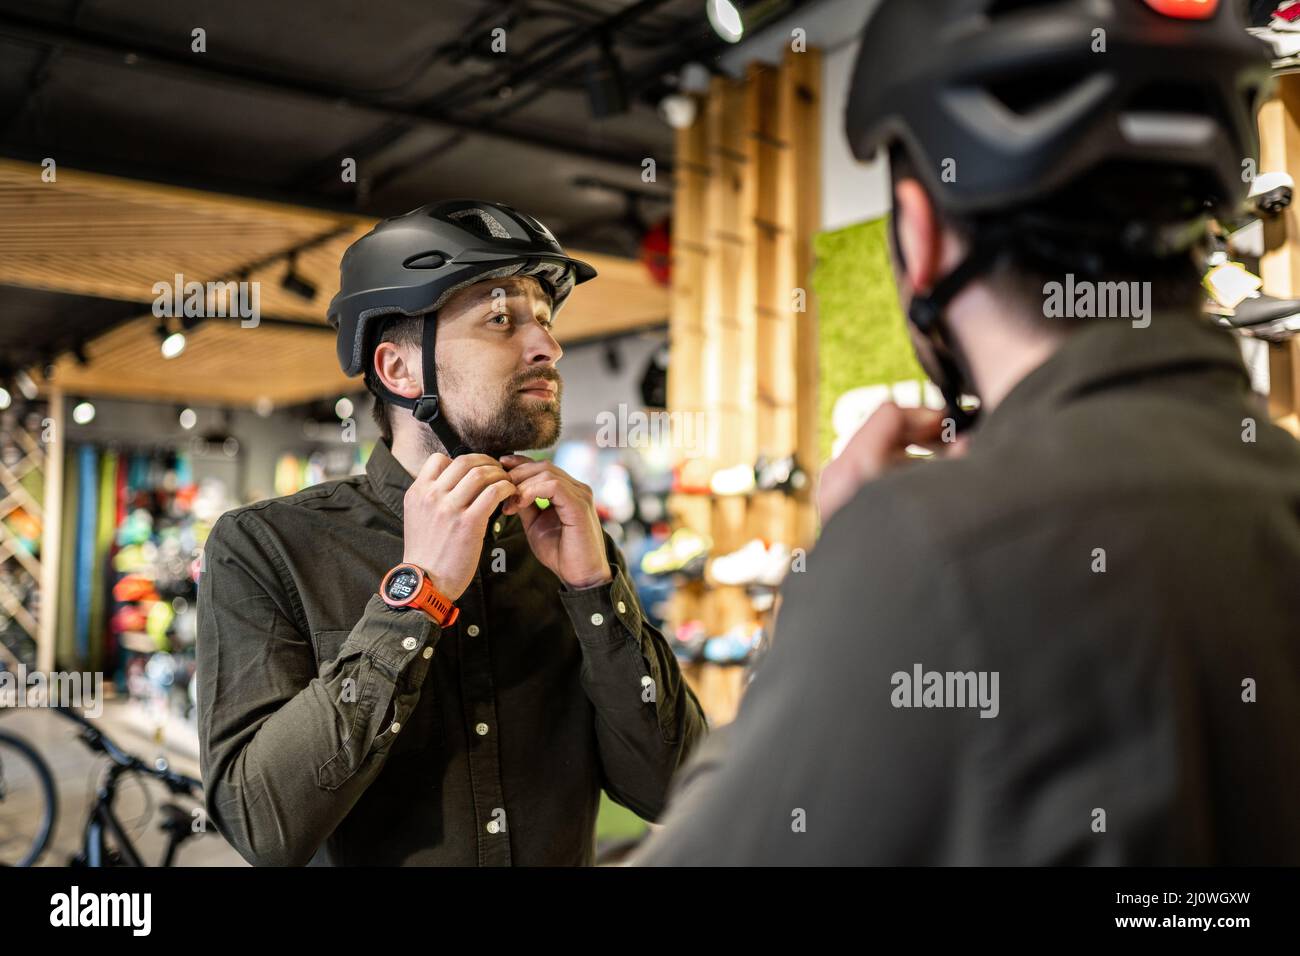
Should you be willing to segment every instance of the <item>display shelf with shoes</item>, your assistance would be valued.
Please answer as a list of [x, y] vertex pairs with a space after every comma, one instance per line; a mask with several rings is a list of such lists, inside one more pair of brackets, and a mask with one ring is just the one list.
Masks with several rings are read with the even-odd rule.
[[717, 556], [709, 563], [706, 577], [721, 585], [779, 587], [789, 569], [791, 557], [790, 548], [779, 542], [769, 544], [761, 538], [754, 538], [741, 548], [728, 554]]
[[688, 577], [698, 577], [702, 575], [712, 542], [708, 535], [703, 535], [687, 527], [679, 527], [663, 545], [643, 555], [640, 565], [642, 573], [654, 576], [678, 574]]
[[751, 624], [735, 624], [724, 633], [707, 638], [703, 646], [703, 655], [706, 660], [719, 665], [738, 665], [746, 663], [757, 648], [762, 637], [763, 630], [761, 625]]
[[711, 475], [709, 487], [713, 494], [723, 496], [745, 495], [752, 492], [756, 486], [756, 477], [754, 467], [744, 464], [740, 464], [717, 470]]
[[679, 623], [672, 633], [671, 642], [674, 653], [680, 663], [687, 664], [695, 663], [702, 659], [704, 648], [708, 640], [708, 631], [703, 622], [697, 619], [689, 619]]

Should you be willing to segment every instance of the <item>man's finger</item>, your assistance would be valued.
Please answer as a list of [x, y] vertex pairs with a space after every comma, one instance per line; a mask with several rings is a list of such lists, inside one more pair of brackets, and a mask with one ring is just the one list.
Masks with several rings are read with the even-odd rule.
[[[526, 463], [508, 469], [508, 474], [511, 480], [518, 484], [533, 478], [541, 476], [549, 476], [553, 478], [563, 487], [567, 487], [577, 496], [582, 485], [569, 474], [548, 461], [536, 461], [526, 460]], [[534, 503], [543, 510], [551, 505], [547, 495], [539, 495]]]
[[452, 459], [447, 455], [435, 452], [429, 456], [422, 465], [415, 479], [416, 482], [433, 482], [440, 476], [451, 463]]
[[466, 514], [477, 521], [481, 520], [486, 525], [487, 520], [500, 502], [510, 499], [515, 494], [515, 485], [510, 481], [504, 478], [488, 485], [480, 491], [476, 497], [466, 510]]
[[444, 493], [450, 492], [471, 469], [486, 465], [500, 467], [499, 462], [491, 456], [475, 453], [460, 456], [455, 459], [442, 471], [436, 482], [437, 488]]
[[896, 444], [906, 427], [906, 420], [902, 410], [892, 402], [886, 402], [877, 408], [850, 440], [846, 449], [853, 447], [863, 450], [881, 451]]
[[903, 414], [903, 438], [907, 444], [921, 444], [938, 439], [942, 432], [945, 413], [938, 410], [919, 408], [899, 409]]
[[537, 499], [529, 499], [526, 505], [520, 506], [518, 502], [518, 497], [514, 496], [508, 500], [503, 510], [509, 513], [519, 515], [525, 533], [527, 533], [534, 523], [542, 513], [542, 509], [536, 504]]
[[841, 472], [847, 472], [853, 476], [853, 483], [857, 484], [874, 477], [881, 462], [899, 445], [905, 425], [902, 410], [891, 402], [885, 402], [875, 410], [851, 437], [830, 467]]
[[535, 499], [541, 498], [547, 499], [561, 511], [571, 501], [571, 496], [561, 482], [549, 473], [515, 482], [518, 490], [515, 500], [517, 507], [537, 507]]
[[495, 483], [504, 480], [516, 484], [494, 460], [492, 463], [473, 466], [446, 495], [449, 504], [460, 510], [468, 509], [478, 497], [481, 491]]
[[567, 476], [563, 471], [548, 461], [538, 461], [528, 460], [512, 465], [507, 465], [504, 458], [502, 462], [512, 479], [517, 481], [542, 473], [549, 473]]

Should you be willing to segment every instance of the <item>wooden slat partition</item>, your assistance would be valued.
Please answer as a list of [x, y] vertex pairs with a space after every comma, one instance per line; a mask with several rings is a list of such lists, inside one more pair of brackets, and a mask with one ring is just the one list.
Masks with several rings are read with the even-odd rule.
[[[87, 344], [88, 366], [66, 355], [56, 362], [54, 382], [68, 393], [249, 405], [264, 397], [281, 404], [325, 396], [358, 386], [338, 370], [324, 312], [337, 289], [339, 260], [347, 246], [374, 226], [374, 219], [139, 182], [59, 168], [55, 182], [44, 182], [40, 166], [0, 159], [0, 284], [139, 302], [142, 314]], [[597, 268], [599, 277], [579, 289], [567, 303], [555, 327], [561, 343], [629, 330], [668, 320], [669, 291], [655, 284], [641, 262], [572, 250]], [[259, 283], [261, 315], [315, 324], [320, 330], [264, 326], [243, 329], [236, 319], [209, 320], [192, 333], [185, 353], [172, 361], [161, 358], [156, 320], [151, 313], [155, 282], [171, 282], [178, 272], [187, 282], [234, 280], [247, 269], [247, 280]], [[297, 255], [295, 270], [318, 288], [310, 302], [281, 287], [288, 261], [275, 257], [325, 236]]]
[[[675, 178], [669, 403], [671, 411], [703, 411], [714, 441], [700, 458], [683, 462], [693, 483], [705, 482], [715, 469], [754, 464], [760, 454], [778, 458], [795, 452], [812, 479], [817, 463], [817, 348], [815, 311], [809, 293], [813, 235], [819, 224], [819, 52], [787, 53], [781, 66], [753, 64], [742, 81], [716, 77], [693, 125], [678, 133]], [[675, 493], [668, 507], [675, 523], [711, 535], [716, 555], [737, 549], [754, 537], [807, 547], [816, 527], [808, 488], [795, 497], [768, 491], [737, 498]], [[692, 585], [678, 590], [671, 623], [698, 617], [713, 634], [761, 618], [741, 588]], [[701, 664], [687, 672], [714, 723], [730, 721], [738, 704], [740, 669]]]
[[[1286, 171], [1300, 182], [1300, 75], [1288, 74], [1279, 77], [1276, 96], [1264, 104], [1259, 115], [1261, 146], [1261, 171]], [[1264, 293], [1280, 297], [1294, 297], [1300, 294], [1300, 244], [1295, 237], [1300, 236], [1300, 207], [1293, 203], [1279, 219], [1266, 224], [1265, 238], [1267, 250], [1260, 262]], [[1270, 396], [1268, 413], [1279, 424], [1300, 438], [1300, 339], [1292, 339], [1289, 343], [1269, 345]]]

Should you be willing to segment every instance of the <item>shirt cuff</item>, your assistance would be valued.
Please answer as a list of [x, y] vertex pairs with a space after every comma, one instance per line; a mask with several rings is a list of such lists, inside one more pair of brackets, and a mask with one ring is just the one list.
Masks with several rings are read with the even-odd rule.
[[642, 612], [634, 593], [621, 568], [614, 566], [612, 582], [580, 590], [561, 589], [560, 599], [568, 614], [580, 642], [594, 645], [607, 644], [631, 635], [639, 644], [642, 631]]
[[428, 615], [418, 609], [400, 610], [389, 607], [377, 593], [370, 597], [361, 618], [340, 648], [339, 657], [343, 658], [355, 654], [364, 654], [385, 670], [392, 679], [397, 679], [413, 661], [429, 659], [424, 654], [425, 649], [435, 647], [442, 630]]

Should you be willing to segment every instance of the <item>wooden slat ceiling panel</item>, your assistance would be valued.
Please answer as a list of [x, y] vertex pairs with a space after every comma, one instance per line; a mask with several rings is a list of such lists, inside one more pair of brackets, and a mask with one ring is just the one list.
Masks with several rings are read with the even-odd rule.
[[[57, 182], [43, 183], [39, 166], [0, 159], [0, 284], [141, 302], [141, 318], [123, 324], [86, 345], [87, 365], [65, 355], [55, 362], [55, 381], [69, 392], [250, 405], [263, 397], [280, 405], [334, 394], [358, 386], [339, 371], [324, 312], [337, 287], [338, 263], [347, 246], [370, 229], [374, 220], [58, 169]], [[311, 302], [281, 287], [288, 263], [280, 257], [246, 274], [259, 285], [261, 315], [321, 324], [322, 331], [270, 325], [242, 329], [237, 319], [207, 321], [189, 334], [186, 352], [171, 361], [162, 358], [152, 310], [155, 282], [171, 283], [175, 274], [199, 282], [235, 280], [249, 267], [336, 232], [298, 255], [295, 270], [318, 288]], [[639, 262], [574, 251], [597, 268], [600, 277], [575, 292], [556, 323], [560, 342], [614, 333], [667, 320], [668, 291], [653, 284]]]

